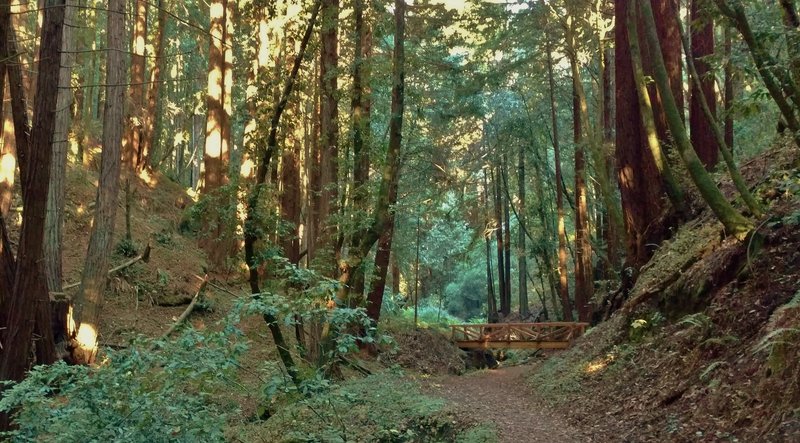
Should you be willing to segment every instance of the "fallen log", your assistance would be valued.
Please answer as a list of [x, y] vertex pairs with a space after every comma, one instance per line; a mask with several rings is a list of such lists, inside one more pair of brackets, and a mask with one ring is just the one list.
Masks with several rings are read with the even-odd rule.
[[[148, 262], [151, 250], [150, 244], [148, 243], [143, 253], [138, 256], [133, 258], [128, 261], [123, 263], [116, 267], [112, 268], [108, 271], [108, 277], [122, 270], [131, 266], [136, 263], [141, 261]], [[77, 282], [62, 286], [64, 291], [75, 288], [79, 286], [81, 282]], [[62, 295], [63, 293], [51, 293], [51, 300], [53, 295]]]
[[[187, 319], [194, 309], [197, 303], [201, 297], [204, 290], [209, 282], [208, 276], [207, 274], [202, 278], [202, 282], [196, 293], [192, 299], [190, 303], [184, 311], [178, 318], [172, 326], [167, 332], [163, 334], [161, 338], [164, 339], [168, 338], [172, 333], [176, 331], [179, 326]], [[195, 277], [200, 278], [199, 275]]]

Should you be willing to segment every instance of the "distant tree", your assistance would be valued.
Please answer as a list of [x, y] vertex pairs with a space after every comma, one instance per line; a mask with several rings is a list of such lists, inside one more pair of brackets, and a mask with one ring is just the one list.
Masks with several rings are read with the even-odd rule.
[[142, 145], [143, 123], [145, 116], [145, 90], [146, 52], [147, 20], [149, 3], [145, 0], [136, 0], [134, 6], [135, 15], [133, 24], [129, 98], [130, 105], [126, 123], [123, 156], [123, 161], [128, 168], [138, 169], [143, 161], [141, 149]]

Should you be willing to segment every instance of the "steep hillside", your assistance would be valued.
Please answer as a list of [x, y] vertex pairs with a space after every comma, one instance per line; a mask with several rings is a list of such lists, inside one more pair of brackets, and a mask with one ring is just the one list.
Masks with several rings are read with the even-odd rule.
[[542, 362], [528, 380], [538, 393], [570, 417], [573, 424], [592, 431], [600, 440], [624, 441], [800, 441], [800, 313], [800, 176], [793, 166], [798, 150], [782, 146], [745, 164], [743, 169], [751, 184], [770, 205], [769, 216], [758, 222], [758, 236], [743, 243], [723, 238], [721, 226], [706, 213], [686, 225], [670, 241], [663, 244], [641, 274], [625, 306], [609, 321], [594, 328], [571, 350]]

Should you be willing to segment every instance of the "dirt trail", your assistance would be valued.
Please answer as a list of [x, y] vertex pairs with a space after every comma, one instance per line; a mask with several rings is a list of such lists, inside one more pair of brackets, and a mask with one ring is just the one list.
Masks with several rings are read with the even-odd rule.
[[530, 366], [516, 366], [494, 370], [489, 370], [463, 376], [450, 376], [431, 380], [431, 387], [435, 394], [457, 404], [459, 411], [476, 421], [494, 424], [498, 432], [498, 441], [518, 443], [559, 443], [586, 442], [586, 438], [567, 424], [565, 420], [555, 415], [545, 406], [536, 402], [534, 396], [525, 381], [525, 376], [530, 370]]

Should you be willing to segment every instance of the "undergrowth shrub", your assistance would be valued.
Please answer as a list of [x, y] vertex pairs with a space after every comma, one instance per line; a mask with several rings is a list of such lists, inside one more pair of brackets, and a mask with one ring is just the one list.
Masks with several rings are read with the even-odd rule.
[[101, 441], [106, 442], [207, 442], [224, 441], [223, 433], [227, 419], [238, 410], [234, 405], [220, 404], [215, 398], [215, 394], [232, 386], [239, 357], [246, 349], [236, 329], [228, 328], [223, 332], [202, 334], [189, 328], [175, 341], [142, 341], [125, 350], [107, 352], [98, 367], [70, 366], [64, 363], [35, 367], [21, 383], [8, 385], [0, 402], [0, 410], [12, 412], [17, 429], [3, 436], [17, 442]]

